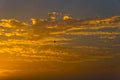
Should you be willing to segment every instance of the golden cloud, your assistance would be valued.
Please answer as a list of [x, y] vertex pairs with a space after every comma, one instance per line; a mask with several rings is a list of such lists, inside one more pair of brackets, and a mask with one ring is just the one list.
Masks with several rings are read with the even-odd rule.
[[20, 20], [12, 19], [1, 19], [0, 22], [0, 26], [8, 28], [13, 28], [24, 27], [28, 26], [28, 24], [24, 22], [18, 21]]

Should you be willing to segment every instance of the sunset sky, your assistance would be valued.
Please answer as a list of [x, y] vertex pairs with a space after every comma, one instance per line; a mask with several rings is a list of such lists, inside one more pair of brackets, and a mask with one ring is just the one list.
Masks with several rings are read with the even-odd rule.
[[47, 17], [47, 13], [50, 11], [54, 10], [60, 12], [62, 12], [68, 14], [68, 13], [72, 15], [73, 15], [74, 18], [86, 18], [100, 16], [108, 16], [120, 14], [120, 8], [119, 10], [120, 4], [120, 0], [0, 0], [0, 18], [13, 18], [22, 19], [26, 20], [32, 17], [39, 18], [45, 18]]
[[[120, 0], [0, 0], [0, 80], [120, 80]], [[73, 19], [69, 16], [65, 16], [61, 17], [59, 16], [56, 20], [56, 13], [51, 13], [49, 19], [47, 14], [52, 11], [56, 11], [59, 13], [72, 15]], [[64, 19], [57, 20], [62, 17]], [[105, 18], [99, 18], [100, 16]], [[85, 19], [83, 20], [77, 20], [79, 19]], [[96, 19], [89, 19], [94, 18]]]

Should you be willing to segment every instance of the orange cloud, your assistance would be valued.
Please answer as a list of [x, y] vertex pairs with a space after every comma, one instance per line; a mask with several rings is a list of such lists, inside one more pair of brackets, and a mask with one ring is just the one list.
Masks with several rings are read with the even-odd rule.
[[12, 19], [1, 19], [0, 22], [0, 26], [4, 27], [11, 28], [24, 27], [28, 26], [28, 24], [24, 22], [18, 21], [20, 20]]
[[47, 20], [44, 19], [41, 19], [31, 18], [32, 25], [39, 25]]

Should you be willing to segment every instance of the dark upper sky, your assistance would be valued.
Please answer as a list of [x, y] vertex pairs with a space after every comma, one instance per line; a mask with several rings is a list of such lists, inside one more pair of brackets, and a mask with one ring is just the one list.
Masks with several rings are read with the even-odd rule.
[[59, 12], [67, 13], [72, 14], [74, 18], [84, 18], [89, 17], [104, 16], [108, 16], [118, 14], [120, 14], [120, 0], [0, 0], [0, 18], [10, 18], [25, 19], [25, 20], [30, 18], [33, 17], [41, 18], [45, 18], [47, 17], [47, 13], [50, 11], [55, 10]]

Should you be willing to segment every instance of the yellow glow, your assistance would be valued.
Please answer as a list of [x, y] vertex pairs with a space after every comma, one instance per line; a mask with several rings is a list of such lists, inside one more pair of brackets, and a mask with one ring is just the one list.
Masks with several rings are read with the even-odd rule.
[[66, 15], [63, 17], [63, 20], [68, 20], [72, 19], [70, 16]]
[[34, 26], [37, 22], [37, 20], [33, 18], [31, 18], [32, 23]]

